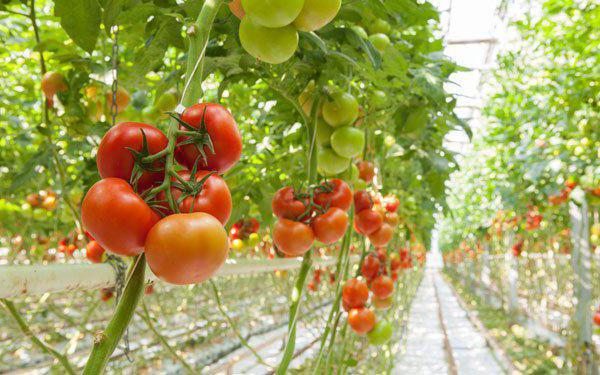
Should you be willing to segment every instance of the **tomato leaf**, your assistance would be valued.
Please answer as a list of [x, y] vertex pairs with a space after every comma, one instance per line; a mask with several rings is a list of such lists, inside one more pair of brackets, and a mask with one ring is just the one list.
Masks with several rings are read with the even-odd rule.
[[97, 0], [55, 0], [54, 14], [61, 19], [60, 24], [72, 40], [80, 47], [84, 50], [89, 53], [93, 51], [100, 31], [101, 13], [101, 9]]

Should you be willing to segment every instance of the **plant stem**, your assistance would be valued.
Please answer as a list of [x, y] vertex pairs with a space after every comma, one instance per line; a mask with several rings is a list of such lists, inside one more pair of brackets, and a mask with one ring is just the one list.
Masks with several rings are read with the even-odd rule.
[[105, 331], [97, 333], [94, 339], [94, 345], [83, 372], [83, 374], [99, 374], [103, 373], [109, 358], [116, 348], [124, 333], [133, 315], [137, 305], [142, 295], [142, 291], [145, 284], [145, 270], [146, 266], [145, 255], [141, 254], [134, 258], [127, 282], [123, 290], [123, 293], [117, 306], [116, 310]]
[[44, 352], [54, 357], [64, 368], [68, 374], [76, 374], [72, 367], [66, 356], [63, 355], [36, 337], [30, 329], [27, 323], [20, 314], [16, 308], [13, 302], [6, 299], [0, 299], [24, 335], [28, 337], [33, 343], [36, 346]]

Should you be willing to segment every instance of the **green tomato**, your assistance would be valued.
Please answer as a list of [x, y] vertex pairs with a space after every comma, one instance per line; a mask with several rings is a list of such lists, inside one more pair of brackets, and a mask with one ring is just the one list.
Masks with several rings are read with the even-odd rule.
[[371, 331], [367, 333], [367, 337], [370, 344], [378, 346], [387, 343], [391, 338], [393, 334], [393, 328], [391, 324], [384, 320], [377, 322]]
[[351, 29], [355, 31], [360, 37], [364, 39], [368, 39], [368, 35], [364, 28], [363, 28], [359, 26], [352, 26]]
[[162, 94], [155, 102], [154, 107], [161, 112], [168, 112], [174, 110], [178, 103], [178, 96], [173, 92], [169, 91]]
[[391, 31], [391, 27], [389, 23], [384, 20], [380, 19], [377, 19], [372, 25], [370, 28], [371, 32], [371, 33], [376, 34], [380, 33], [383, 34], [387, 34]]
[[331, 136], [334, 131], [334, 129], [327, 124], [321, 117], [317, 121], [316, 137], [316, 141], [319, 146], [330, 146], [330, 140]]
[[248, 237], [248, 244], [251, 246], [255, 246], [260, 242], [260, 238], [258, 234], [256, 233], [251, 233]]
[[365, 190], [367, 187], [367, 182], [361, 179], [356, 179], [358, 180], [353, 181], [353, 184], [354, 190]]
[[324, 102], [322, 110], [323, 117], [328, 124], [334, 127], [337, 127], [351, 124], [355, 121], [358, 115], [358, 103], [355, 97], [349, 93], [338, 91], [331, 95], [331, 98]]
[[374, 90], [372, 94], [371, 100], [374, 107], [376, 108], [380, 108], [384, 107], [387, 103], [387, 98], [386, 93], [380, 90]]
[[279, 28], [270, 28], [264, 27], [255, 23], [248, 17], [244, 17], [240, 24], [239, 34], [241, 43], [244, 49], [251, 55], [262, 61], [273, 64], [283, 63], [292, 57], [298, 45], [298, 32], [291, 26], [287, 26]]
[[343, 172], [349, 167], [350, 163], [350, 159], [340, 156], [334, 152], [330, 147], [324, 147], [319, 150], [317, 158], [317, 163], [319, 171], [324, 175], [327, 176], [335, 175]]
[[341, 0], [304, 0], [304, 5], [299, 15], [294, 21], [294, 26], [300, 31], [310, 32], [319, 29], [329, 23], [337, 14], [341, 5]]
[[346, 126], [336, 129], [331, 136], [331, 148], [339, 155], [348, 158], [354, 157], [360, 154], [363, 150], [365, 143], [365, 137], [364, 132], [359, 129], [350, 126]]
[[379, 52], [383, 52], [391, 43], [389, 38], [387, 35], [380, 33], [376, 33], [378, 34], [373, 34], [369, 36], [369, 40], [373, 45]]
[[[289, 25], [299, 16], [303, 8], [304, 0], [242, 0], [242, 5], [247, 17], [244, 18], [250, 17], [255, 23], [264, 27], [273, 28], [278, 28]], [[275, 41], [269, 39], [265, 39], [260, 42], [271, 44]]]
[[357, 166], [353, 163], [351, 166], [350, 175], [350, 181], [353, 182], [357, 180], [359, 180], [359, 171]]

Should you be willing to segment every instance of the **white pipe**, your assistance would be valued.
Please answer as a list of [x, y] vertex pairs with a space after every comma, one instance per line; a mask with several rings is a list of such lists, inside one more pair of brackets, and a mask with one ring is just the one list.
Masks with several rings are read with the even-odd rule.
[[[7, 298], [26, 295], [36, 295], [47, 293], [82, 290], [93, 290], [115, 286], [116, 274], [111, 265], [104, 263], [102, 264], [63, 264], [41, 265], [22, 265], [0, 266], [0, 298]], [[302, 258], [288, 258], [284, 259], [260, 260], [228, 259], [215, 276], [228, 276], [267, 272], [272, 272], [278, 270], [290, 270], [299, 268], [302, 262]], [[335, 263], [337, 258], [315, 258], [313, 263], [318, 266], [327, 266]], [[148, 268], [146, 275], [149, 281], [157, 279]]]

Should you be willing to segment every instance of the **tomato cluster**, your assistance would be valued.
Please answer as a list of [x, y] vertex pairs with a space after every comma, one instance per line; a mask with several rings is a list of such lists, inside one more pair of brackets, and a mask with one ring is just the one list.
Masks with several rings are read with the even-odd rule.
[[393, 207], [394, 211], [391, 212], [386, 209], [382, 209], [380, 203], [374, 208], [374, 201], [369, 193], [364, 190], [359, 190], [354, 193], [355, 215], [355, 219], [354, 223], [355, 229], [359, 234], [367, 236], [372, 244], [376, 247], [382, 247], [387, 245], [392, 238], [394, 225], [398, 224], [398, 217], [394, 210], [398, 207]]
[[[228, 236], [223, 227], [230, 217], [232, 206], [230, 191], [224, 179], [220, 175], [234, 166], [241, 156], [242, 141], [233, 117], [227, 110], [218, 104], [204, 103], [190, 106], [178, 117], [173, 115], [180, 125], [171, 140], [159, 129], [146, 123], [125, 122], [112, 127], [105, 135], [99, 145], [96, 159], [99, 173], [102, 179], [90, 188], [82, 202], [82, 221], [85, 228], [101, 248], [118, 255], [133, 256], [144, 252], [149, 265], [157, 277], [174, 284], [200, 283], [213, 275], [226, 259], [229, 248]], [[173, 164], [173, 157], [180, 165], [167, 168], [168, 163]], [[88, 245], [94, 254], [97, 244]]]
[[292, 57], [298, 47], [298, 31], [310, 32], [321, 28], [330, 22], [337, 14], [341, 5], [341, 0], [234, 0], [229, 5], [231, 12], [241, 20], [239, 31], [240, 40], [243, 47], [250, 55], [262, 61], [273, 64], [283, 63]]
[[273, 212], [278, 219], [273, 228], [273, 240], [278, 249], [287, 256], [299, 256], [308, 251], [316, 240], [325, 244], [331, 244], [339, 240], [344, 234], [348, 225], [348, 216], [346, 211], [352, 206], [352, 193], [347, 183], [339, 179], [330, 179], [319, 185], [311, 187], [308, 192], [297, 192], [290, 186], [282, 188], [276, 192], [272, 200], [272, 206]]
[[55, 192], [51, 190], [43, 190], [37, 193], [32, 193], [27, 195], [26, 200], [27, 204], [32, 208], [41, 208], [48, 211], [51, 211], [55, 209], [57, 204], [57, 196]]
[[258, 220], [254, 218], [248, 218], [244, 219], [241, 219], [234, 223], [230, 230], [230, 234], [229, 235], [232, 249], [237, 250], [243, 249], [245, 245], [256, 246], [260, 241], [259, 235], [257, 233], [260, 227], [260, 224]]

